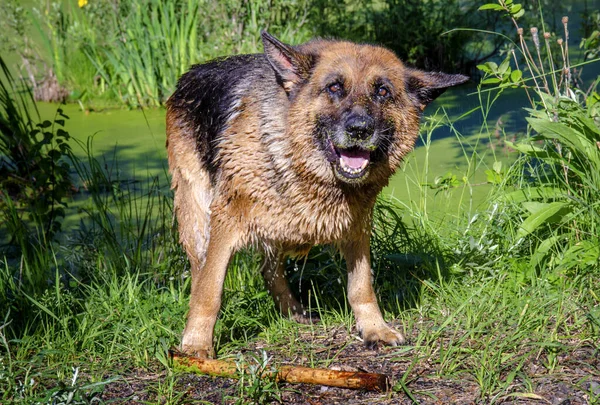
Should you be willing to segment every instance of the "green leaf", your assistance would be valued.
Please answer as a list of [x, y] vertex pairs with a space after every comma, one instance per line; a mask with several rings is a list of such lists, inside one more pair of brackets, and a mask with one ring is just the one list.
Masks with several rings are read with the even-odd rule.
[[57, 129], [56, 133], [58, 137], [62, 137], [69, 140], [70, 136], [68, 132], [64, 130], [59, 128], [60, 129]]
[[495, 62], [489, 61], [491, 62], [486, 62], [485, 64], [493, 73], [497, 72], [498, 68], [498, 66]]
[[489, 170], [485, 170], [486, 178], [487, 182], [491, 184], [500, 184], [502, 181], [502, 176], [494, 171], [487, 169]]
[[481, 84], [497, 84], [501, 82], [501, 79], [493, 77], [487, 79], [485, 79], [481, 81]]
[[[600, 102], [600, 96], [597, 92], [593, 91], [586, 99], [586, 106], [589, 108], [593, 107], [593, 106], [599, 102]], [[478, 65], [478, 68], [481, 68], [479, 67], [484, 65]]]
[[531, 201], [527, 201], [522, 203], [523, 208], [524, 208], [531, 213], [529, 214], [534, 214], [539, 211], [545, 209], [548, 205], [550, 203]]
[[595, 169], [600, 169], [600, 152], [595, 142], [585, 136], [585, 134], [578, 130], [576, 126], [568, 126], [559, 122], [554, 122], [547, 119], [527, 118], [527, 120], [534, 130], [548, 139], [554, 139], [565, 145], [570, 146], [575, 152], [581, 153], [582, 157], [587, 160], [589, 164], [593, 165]]
[[569, 213], [572, 212], [573, 208], [570, 203], [564, 202], [542, 203], [523, 203], [527, 204], [529, 209], [535, 210], [531, 215], [524, 220], [516, 234], [516, 239], [518, 240], [530, 234], [543, 225], [547, 225], [558, 222], [563, 217]]
[[499, 174], [501, 173], [502, 169], [502, 162], [500, 161], [495, 161], [492, 167], [495, 172]]
[[504, 75], [504, 73], [508, 71], [510, 62], [510, 60], [508, 57], [499, 65], [497, 73], [500, 75]]
[[488, 3], [490, 4], [487, 4], [480, 6], [478, 10], [480, 11], [485, 10], [495, 10], [499, 11], [503, 10], [503, 7], [501, 5], [492, 3]]
[[542, 241], [538, 246], [534, 253], [531, 257], [529, 263], [530, 268], [536, 268], [548, 254], [553, 246], [559, 241], [568, 237], [564, 235], [554, 235]]
[[523, 7], [522, 6], [521, 4], [515, 4], [510, 7], [510, 12], [513, 16], [521, 11]]
[[513, 18], [517, 19], [523, 16], [525, 12], [525, 9], [522, 9], [516, 13], [512, 15], [513, 17]]
[[487, 65], [483, 64], [479, 64], [481, 65], [477, 65], [477, 69], [482, 71], [486, 73], [492, 73], [492, 72]]
[[506, 145], [510, 148], [514, 149], [520, 152], [525, 154], [529, 154], [533, 152], [538, 153], [546, 153], [546, 150], [535, 145], [528, 143], [514, 143], [510, 141], [505, 141]]
[[511, 72], [510, 79], [513, 83], [516, 83], [520, 81], [522, 77], [522, 71], [518, 70], [514, 70]]
[[597, 265], [600, 261], [600, 245], [596, 242], [598, 241], [584, 240], [570, 247], [563, 255], [561, 260], [559, 262], [559, 266], [565, 269], [571, 269], [582, 266], [587, 267]]
[[543, 186], [539, 187], [529, 187], [505, 194], [499, 197], [499, 200], [511, 203], [520, 203], [533, 200], [539, 200], [560, 199], [566, 197], [566, 191], [558, 187], [550, 187]]

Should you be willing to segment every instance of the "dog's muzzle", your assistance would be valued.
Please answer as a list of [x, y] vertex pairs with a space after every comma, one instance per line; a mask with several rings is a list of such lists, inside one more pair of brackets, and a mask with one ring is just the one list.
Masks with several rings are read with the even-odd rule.
[[346, 120], [342, 127], [332, 132], [328, 132], [325, 138], [325, 151], [328, 161], [332, 164], [335, 175], [340, 180], [349, 183], [359, 183], [365, 179], [368, 175], [372, 152], [378, 147], [374, 144], [375, 132], [375, 126], [374, 119], [370, 116], [366, 114], [355, 114], [350, 115]]

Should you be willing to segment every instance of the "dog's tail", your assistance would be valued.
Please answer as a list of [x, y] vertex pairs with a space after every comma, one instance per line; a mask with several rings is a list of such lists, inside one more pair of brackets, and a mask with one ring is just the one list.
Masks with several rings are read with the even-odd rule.
[[213, 197], [213, 191], [208, 170], [203, 163], [197, 149], [192, 131], [188, 130], [179, 118], [174, 110], [170, 109], [167, 112], [167, 145], [169, 165], [172, 177], [172, 187], [175, 191], [174, 204], [174, 211], [178, 221], [180, 241], [185, 249], [192, 265], [192, 272], [198, 272], [204, 264], [210, 232], [210, 208]]

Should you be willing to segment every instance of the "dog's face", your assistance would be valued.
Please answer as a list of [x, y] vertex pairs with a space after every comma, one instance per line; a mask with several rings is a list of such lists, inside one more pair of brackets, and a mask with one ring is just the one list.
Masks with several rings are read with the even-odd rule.
[[[424, 107], [448, 87], [467, 81], [465, 76], [423, 72], [406, 68], [392, 52], [384, 48], [339, 41], [316, 40], [296, 47], [283, 44], [267, 33], [263, 33], [265, 52], [275, 71], [280, 84], [287, 92], [290, 102], [289, 120], [288, 125], [297, 131], [292, 136], [297, 138], [303, 162], [322, 177], [334, 178], [343, 183], [362, 184], [369, 182], [385, 182], [398, 166], [406, 153], [411, 150], [418, 134], [419, 118]], [[311, 153], [310, 147], [318, 149], [318, 153]], [[310, 142], [301, 142], [309, 137]]]

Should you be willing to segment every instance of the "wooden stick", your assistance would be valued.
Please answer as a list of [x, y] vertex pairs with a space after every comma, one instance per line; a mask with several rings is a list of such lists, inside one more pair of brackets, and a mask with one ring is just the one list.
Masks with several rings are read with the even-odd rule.
[[[304, 383], [354, 389], [359, 389], [384, 392], [390, 389], [391, 385], [389, 378], [383, 374], [373, 373], [340, 371], [325, 369], [317, 369], [298, 366], [281, 366], [276, 372], [263, 372], [262, 377], [273, 377], [278, 381], [293, 383]], [[169, 353], [174, 363], [175, 368], [182, 371], [232, 378], [239, 378], [239, 370], [234, 362], [214, 359], [203, 359], [186, 355], [176, 350], [171, 349]]]

